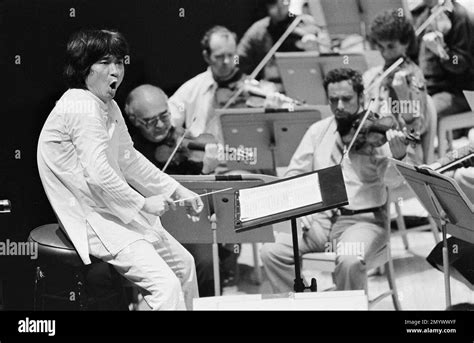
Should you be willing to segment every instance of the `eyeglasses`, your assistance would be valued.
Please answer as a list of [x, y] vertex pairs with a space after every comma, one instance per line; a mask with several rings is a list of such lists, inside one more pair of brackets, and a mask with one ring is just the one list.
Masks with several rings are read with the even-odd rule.
[[170, 113], [168, 109], [150, 118], [144, 119], [134, 116], [134, 118], [138, 124], [147, 128], [148, 129], [155, 127], [158, 123], [160, 121], [164, 123], [168, 122], [170, 115]]

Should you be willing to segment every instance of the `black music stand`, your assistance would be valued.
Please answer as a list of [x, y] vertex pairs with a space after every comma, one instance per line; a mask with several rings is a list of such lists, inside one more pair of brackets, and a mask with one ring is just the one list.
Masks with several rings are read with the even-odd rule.
[[277, 167], [287, 167], [304, 134], [311, 125], [321, 119], [323, 111], [329, 111], [325, 106], [302, 106], [294, 108], [290, 111], [286, 109], [278, 109], [272, 110], [261, 108], [251, 108], [215, 110], [220, 119], [225, 144], [235, 148], [241, 146], [248, 148], [255, 148], [257, 153], [255, 163], [247, 163], [243, 161], [225, 161], [230, 169], [252, 170], [256, 171], [267, 170], [275, 171]]
[[283, 190], [276, 196], [288, 197], [299, 197], [302, 193], [292, 194], [292, 190], [285, 188], [285, 183], [293, 182], [299, 178], [305, 178], [317, 174], [319, 185], [314, 185], [314, 188], [309, 187], [304, 190], [311, 194], [320, 191], [321, 198], [319, 202], [313, 203], [300, 207], [265, 215], [260, 217], [247, 220], [241, 217], [242, 213], [242, 205], [241, 201], [244, 201], [239, 191], [235, 192], [235, 202], [234, 225], [237, 232], [245, 231], [284, 221], [291, 220], [293, 247], [295, 270], [295, 279], [294, 288], [295, 292], [302, 292], [306, 289], [313, 291], [317, 290], [316, 280], [312, 278], [310, 287], [306, 287], [301, 276], [297, 226], [296, 219], [303, 216], [343, 206], [348, 204], [347, 196], [341, 166], [338, 165], [331, 167], [285, 179], [280, 180], [256, 187], [260, 187], [265, 191], [264, 187], [273, 187], [272, 192]]
[[448, 233], [467, 242], [474, 243], [474, 228], [472, 224], [474, 221], [474, 206], [461, 189], [454, 179], [428, 169], [418, 168], [396, 160], [392, 160], [398, 170], [409, 184], [421, 202], [442, 230], [443, 240], [443, 266], [445, 286], [446, 307], [451, 306], [450, 277], [447, 235]]
[[247, 175], [210, 176], [198, 175], [171, 175], [182, 185], [198, 194], [202, 194], [232, 187], [232, 189], [202, 197], [204, 207], [198, 222], [193, 222], [187, 218], [184, 208], [178, 206], [176, 211], [169, 210], [161, 218], [162, 224], [171, 235], [181, 243], [201, 243], [212, 244], [215, 296], [220, 295], [220, 281], [218, 247], [218, 243], [243, 243], [274, 242], [273, 230], [271, 226], [264, 227], [261, 231], [238, 233], [233, 230], [234, 224], [233, 220], [234, 208], [234, 193], [236, 189], [246, 188], [262, 184], [266, 182], [275, 180], [276, 178], [268, 175], [251, 174]]

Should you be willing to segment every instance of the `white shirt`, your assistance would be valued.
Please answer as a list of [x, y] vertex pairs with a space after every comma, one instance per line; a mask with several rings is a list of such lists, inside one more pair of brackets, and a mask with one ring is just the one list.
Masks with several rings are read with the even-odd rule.
[[189, 130], [188, 133], [191, 137], [196, 137], [203, 133], [211, 134], [216, 138], [218, 142], [223, 142], [222, 130], [219, 119], [215, 114], [214, 105], [214, 100], [217, 84], [214, 79], [210, 67], [207, 70], [184, 83], [174, 94], [169, 100], [169, 108], [171, 115], [171, 122], [174, 127], [184, 127]]
[[[347, 208], [353, 210], [359, 210], [382, 206], [387, 200], [386, 183], [384, 179], [389, 162], [387, 158], [392, 156], [388, 144], [384, 144], [381, 148], [375, 148], [373, 155], [366, 155], [351, 151], [348, 158], [344, 159], [341, 165], [349, 204]], [[308, 129], [293, 156], [284, 177], [289, 177], [333, 166], [340, 163], [342, 155], [343, 144], [340, 136], [336, 129], [337, 125], [333, 115], [315, 123]]]
[[135, 149], [118, 106], [114, 100], [106, 104], [90, 92], [82, 89], [70, 89], [64, 93], [48, 117], [41, 132], [38, 144], [37, 159], [40, 176], [49, 201], [84, 263], [90, 263], [87, 235], [87, 225], [90, 225], [111, 255], [114, 255], [131, 243], [140, 239], [159, 240], [159, 231], [163, 229], [158, 217], [149, 215], [141, 211], [145, 201], [144, 196], [159, 194], [171, 195], [179, 185], [174, 179], [163, 173]]

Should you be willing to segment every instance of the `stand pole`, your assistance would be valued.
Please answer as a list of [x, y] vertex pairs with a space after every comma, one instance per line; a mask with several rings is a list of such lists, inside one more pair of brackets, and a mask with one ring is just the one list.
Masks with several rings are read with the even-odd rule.
[[[217, 225], [215, 219], [214, 219], [211, 223], [211, 226], [213, 238], [212, 248], [213, 260], [214, 287], [215, 295], [216, 296], [220, 296], [220, 280], [219, 259], [218, 253], [217, 234]], [[215, 214], [213, 214], [214, 218], [215, 218]]]
[[446, 222], [442, 219], [442, 224], [443, 246], [442, 250], [443, 264], [444, 279], [445, 287], [445, 299], [446, 307], [450, 307], [451, 306], [451, 302], [450, 279], [449, 257], [448, 252], [448, 244], [446, 234], [447, 236]]
[[305, 286], [304, 282], [301, 276], [300, 261], [298, 241], [298, 237], [297, 226], [296, 218], [292, 218], [291, 221], [292, 235], [295, 270], [294, 291], [297, 292], [303, 292], [307, 289], [309, 289], [313, 292], [317, 291], [316, 279], [312, 278], [311, 280], [311, 284], [309, 287]]
[[215, 296], [221, 296], [220, 287], [220, 267], [218, 251], [217, 234], [217, 218], [215, 212], [214, 203], [214, 199], [212, 195], [207, 197], [208, 198], [209, 212], [211, 225], [212, 235], [212, 254], [213, 264], [214, 286], [214, 292]]
[[449, 221], [449, 219], [441, 204], [433, 190], [429, 184], [425, 183], [425, 186], [429, 195], [433, 205], [440, 219], [443, 239], [443, 246], [442, 251], [444, 280], [445, 286], [445, 299], [446, 307], [450, 307], [451, 305], [450, 277], [448, 246], [447, 239], [447, 224]]
[[305, 286], [302, 277], [301, 279], [300, 260], [298, 242], [298, 238], [296, 218], [291, 219], [292, 236], [293, 242], [293, 247], [295, 270], [294, 291], [297, 292], [303, 292], [305, 288]]

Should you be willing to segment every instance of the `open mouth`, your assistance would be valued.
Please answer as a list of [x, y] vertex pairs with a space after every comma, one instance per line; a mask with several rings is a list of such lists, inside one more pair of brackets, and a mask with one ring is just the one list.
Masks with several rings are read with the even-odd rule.
[[114, 90], [116, 90], [117, 86], [117, 81], [112, 81], [114, 82], [110, 83], [110, 88]]

